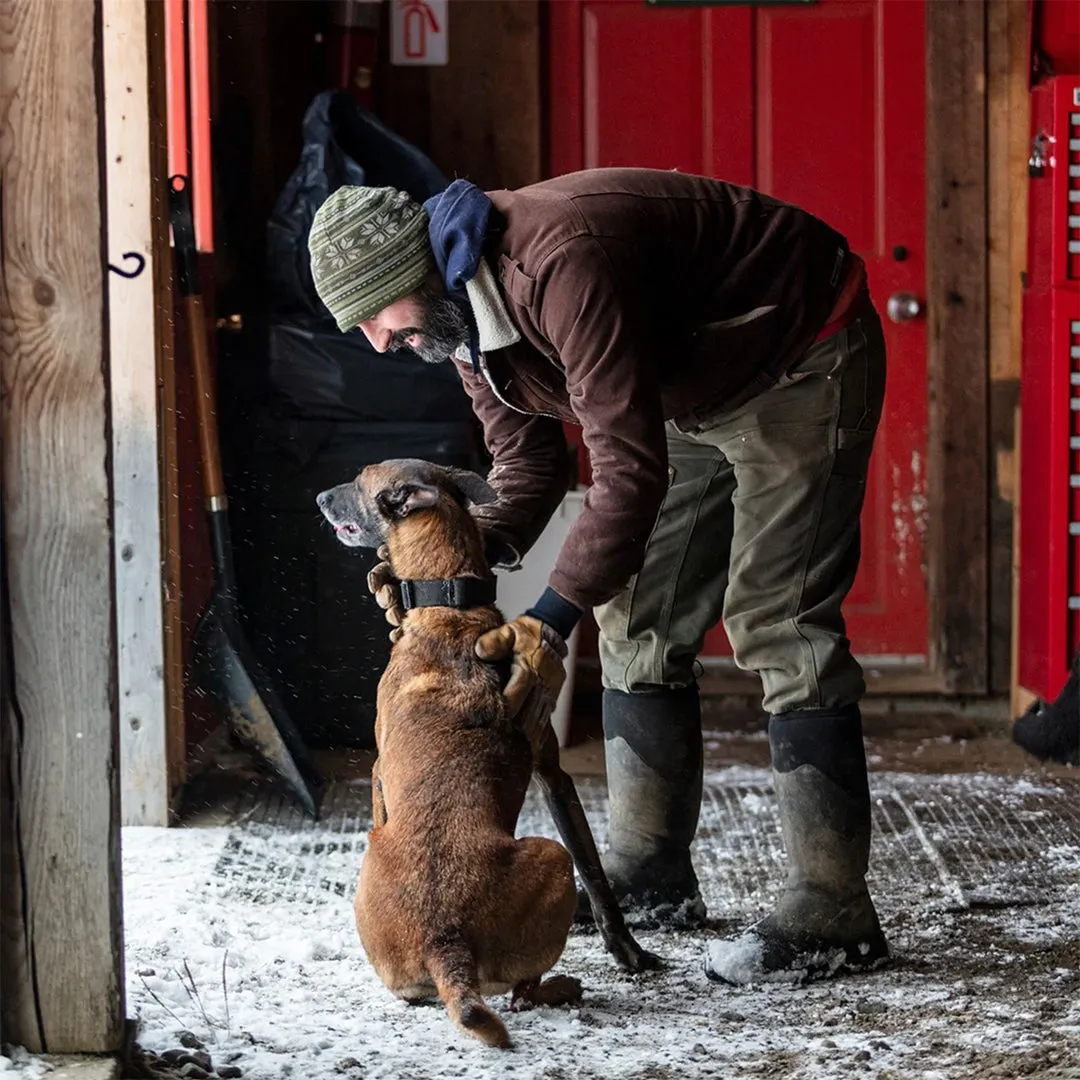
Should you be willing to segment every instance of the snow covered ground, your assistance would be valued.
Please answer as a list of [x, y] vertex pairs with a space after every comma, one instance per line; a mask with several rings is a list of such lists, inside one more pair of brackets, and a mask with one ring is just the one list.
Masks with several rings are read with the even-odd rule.
[[[141, 1045], [157, 1053], [177, 1048], [185, 1031], [202, 1041], [215, 1069], [254, 1080], [490, 1080], [556, 1080], [729, 1078], [964, 1080], [1023, 1077], [1080, 1078], [1080, 785], [989, 777], [873, 776], [877, 837], [872, 886], [896, 960], [885, 972], [802, 988], [728, 988], [707, 981], [701, 965], [706, 943], [765, 909], [778, 881], [779, 833], [766, 772], [743, 768], [711, 772], [699, 841], [703, 890], [714, 921], [702, 933], [638, 934], [641, 941], [669, 962], [664, 972], [631, 978], [618, 972], [594, 934], [574, 933], [556, 971], [580, 977], [586, 990], [581, 1007], [508, 1014], [506, 997], [493, 999], [516, 1041], [513, 1051], [489, 1050], [457, 1032], [441, 1007], [409, 1007], [390, 996], [365, 961], [352, 921], [351, 886], [363, 852], [367, 785], [337, 791], [337, 805], [355, 804], [355, 812], [313, 825], [252, 819], [224, 828], [123, 830], [128, 1013], [139, 1020]], [[0, 1057], [0, 1075], [36, 1080], [48, 1074], [38, 1062]], [[519, 832], [554, 834], [533, 792]], [[600, 836], [602, 787], [584, 784], [582, 793]]]

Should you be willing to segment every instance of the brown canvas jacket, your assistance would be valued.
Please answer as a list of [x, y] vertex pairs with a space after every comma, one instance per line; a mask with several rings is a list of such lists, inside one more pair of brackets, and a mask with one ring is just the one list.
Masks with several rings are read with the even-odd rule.
[[637, 572], [667, 486], [666, 419], [688, 431], [767, 388], [804, 353], [826, 322], [843, 279], [848, 250], [845, 239], [813, 215], [740, 186], [675, 172], [635, 169], [602, 169], [572, 174], [513, 191], [489, 191], [500, 223], [486, 252], [509, 315], [522, 334], [519, 343], [486, 353], [480, 375], [467, 362], [455, 361], [481, 422], [494, 463], [490, 478], [500, 502], [476, 510], [483, 527], [523, 554], [535, 541], [567, 488], [563, 419], [580, 425], [592, 468], [592, 483], [549, 582], [555, 591], [584, 610], [608, 600]]

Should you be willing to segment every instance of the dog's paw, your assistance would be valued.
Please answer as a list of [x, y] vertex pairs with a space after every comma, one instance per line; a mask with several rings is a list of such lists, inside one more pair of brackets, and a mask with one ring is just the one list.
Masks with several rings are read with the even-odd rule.
[[523, 1012], [531, 1009], [536, 1006], [535, 995], [539, 988], [539, 979], [530, 979], [517, 983], [512, 989], [510, 1005], [510, 1012]]
[[609, 943], [609, 950], [621, 969], [634, 974], [661, 969], [666, 965], [661, 957], [643, 948], [628, 934], [625, 940], [620, 940]]
[[513, 989], [510, 1007], [513, 1012], [525, 1011], [540, 1005], [550, 1006], [573, 1005], [581, 1001], [583, 991], [581, 981], [571, 976], [560, 975], [551, 977], [541, 982], [537, 980], [530, 980], [520, 983]]
[[666, 966], [665, 962], [662, 957], [648, 950], [641, 949], [637, 958], [637, 966], [635, 970], [641, 972], [641, 971], [660, 970]]
[[582, 985], [579, 979], [565, 975], [551, 976], [542, 982], [538, 988], [537, 995], [537, 1003], [554, 1006], [561, 1005], [568, 1005], [580, 1003], [583, 993]]

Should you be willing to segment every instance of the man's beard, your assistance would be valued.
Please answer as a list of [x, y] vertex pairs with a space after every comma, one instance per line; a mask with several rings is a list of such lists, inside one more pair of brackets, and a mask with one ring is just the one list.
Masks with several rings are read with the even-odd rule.
[[[459, 347], [467, 342], [469, 333], [465, 317], [458, 305], [444, 295], [425, 285], [417, 290], [421, 313], [420, 326], [407, 328], [395, 332], [392, 336], [390, 348], [395, 351], [411, 349], [422, 359], [429, 363], [442, 363], [451, 357]], [[407, 340], [410, 336], [418, 336], [419, 340], [416, 345], [410, 345]]]

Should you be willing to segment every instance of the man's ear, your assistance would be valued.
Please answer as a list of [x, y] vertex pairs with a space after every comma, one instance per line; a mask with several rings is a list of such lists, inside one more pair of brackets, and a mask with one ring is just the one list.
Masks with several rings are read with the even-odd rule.
[[383, 490], [376, 495], [375, 501], [381, 513], [388, 518], [399, 518], [404, 517], [418, 510], [430, 508], [437, 504], [440, 493], [438, 487], [421, 484], [406, 484]]
[[453, 485], [471, 505], [482, 505], [497, 502], [497, 495], [495, 491], [481, 476], [474, 472], [456, 467], [443, 467], [449, 480]]

